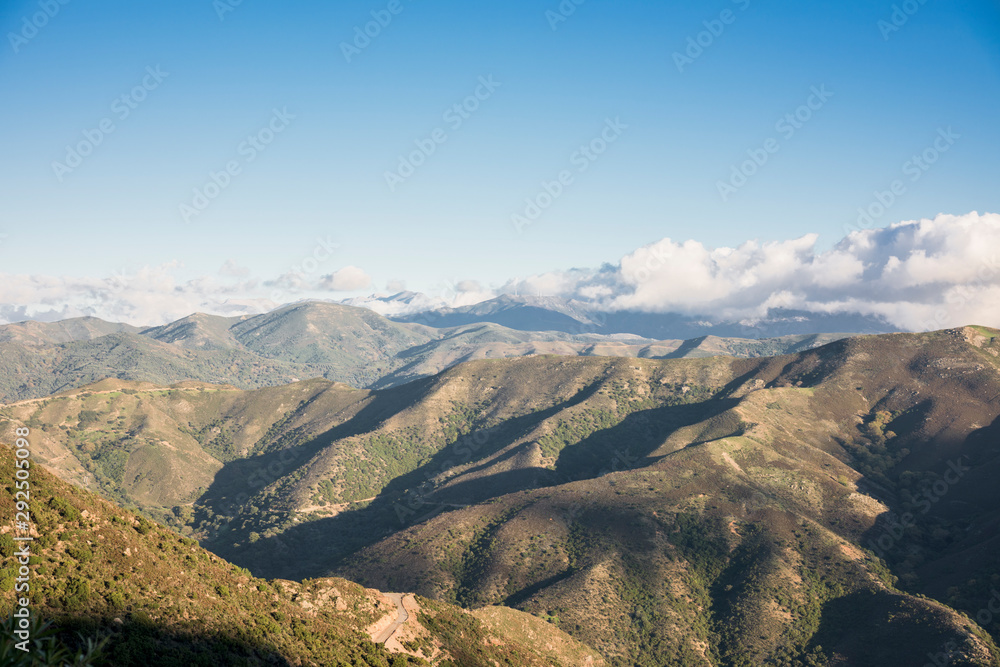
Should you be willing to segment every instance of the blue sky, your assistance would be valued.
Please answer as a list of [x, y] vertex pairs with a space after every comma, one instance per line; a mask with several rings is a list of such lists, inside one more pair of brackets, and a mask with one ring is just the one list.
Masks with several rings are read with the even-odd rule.
[[[263, 280], [281, 275], [313, 253], [320, 237], [340, 245], [320, 272], [355, 266], [372, 278], [369, 293], [401, 280], [411, 289], [432, 291], [448, 280], [476, 279], [486, 285], [552, 270], [601, 266], [660, 239], [696, 240], [711, 248], [819, 234], [818, 250], [831, 247], [867, 207], [948, 127], [958, 139], [874, 221], [878, 226], [936, 215], [999, 211], [1000, 1], [911, 1], [892, 31], [893, 1], [781, 3], [751, 0], [700, 2], [584, 2], [557, 22], [560, 2], [287, 2], [184, 0], [165, 2], [6, 1], [0, 7], [1, 152], [0, 263], [3, 273], [98, 278], [173, 262], [180, 280], [212, 275], [229, 259]], [[392, 190], [384, 176], [439, 128], [448, 139]], [[232, 161], [239, 171], [208, 205], [186, 223], [180, 208]], [[564, 170], [573, 179], [535, 221], [518, 229], [511, 221]], [[776, 152], [723, 201], [718, 184], [767, 144]], [[402, 10], [347, 62], [342, 45], [388, 7]], [[69, 147], [88, 141], [104, 120], [115, 126], [74, 169], [57, 174]], [[599, 138], [609, 119], [625, 127], [584, 172], [577, 149]], [[275, 109], [293, 116], [251, 162], [244, 141], [268, 127]], [[478, 91], [481, 97], [458, 127], [443, 114]], [[783, 116], [809, 116], [792, 134], [776, 129]], [[119, 100], [146, 80], [126, 118]], [[704, 45], [679, 69], [675, 55], [689, 49], [691, 39]], [[804, 111], [813, 89], [829, 91], [829, 98]]]

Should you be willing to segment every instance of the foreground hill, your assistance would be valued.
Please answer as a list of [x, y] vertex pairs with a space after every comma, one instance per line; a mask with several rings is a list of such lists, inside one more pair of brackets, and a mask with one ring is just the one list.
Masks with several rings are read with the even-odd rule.
[[337, 573], [377, 588], [415, 591], [427, 597], [488, 611], [493, 603], [530, 612], [599, 650], [611, 665], [728, 664], [924, 664], [930, 654], [951, 664], [997, 665], [1000, 618], [989, 609], [1000, 583], [996, 528], [1000, 521], [1000, 488], [995, 483], [1000, 447], [1000, 331], [971, 327], [940, 332], [857, 337], [793, 355], [753, 359], [718, 357], [669, 360], [547, 356], [463, 363], [435, 376], [377, 392], [317, 380], [247, 393], [231, 387], [104, 384], [2, 409], [0, 430], [30, 422], [37, 430], [40, 452], [65, 476], [94, 474], [103, 488], [199, 538], [211, 550], [263, 576], [297, 579]]
[[161, 327], [141, 328], [83, 318], [48, 324], [31, 322], [0, 326], [0, 403], [36, 398], [110, 378], [168, 384], [189, 380], [231, 384], [246, 389], [285, 384], [304, 378], [321, 377], [359, 387], [387, 387], [435, 374], [452, 365], [472, 359], [514, 357], [535, 354], [636, 356], [641, 357], [702, 356], [716, 354], [758, 356], [803, 350], [839, 338], [845, 334], [806, 335], [764, 340], [723, 339], [703, 336], [695, 340], [651, 340], [634, 336], [574, 335], [558, 332], [520, 331], [485, 322], [443, 329], [393, 322], [369, 310], [330, 303], [307, 303], [291, 305], [260, 316], [235, 318], [196, 314]]
[[[63, 638], [74, 650], [84, 645], [76, 632], [92, 640], [107, 637], [103, 659], [111, 665], [366, 665], [382, 667], [410, 665], [533, 666], [602, 664], [599, 657], [552, 626], [510, 609], [502, 618], [474, 615], [444, 604], [410, 596], [405, 601], [411, 616], [384, 648], [371, 640], [398, 616], [397, 606], [385, 595], [341, 579], [317, 579], [301, 582], [261, 579], [203, 550], [193, 541], [58, 480], [35, 465], [30, 476], [31, 513], [34, 522], [29, 595], [34, 616], [55, 621]], [[9, 615], [14, 606], [17, 570], [11, 526], [0, 528], [0, 550], [5, 561], [0, 573], [0, 614]], [[0, 448], [0, 473], [6, 481], [0, 504], [6, 516], [14, 516], [14, 455], [5, 445]]]

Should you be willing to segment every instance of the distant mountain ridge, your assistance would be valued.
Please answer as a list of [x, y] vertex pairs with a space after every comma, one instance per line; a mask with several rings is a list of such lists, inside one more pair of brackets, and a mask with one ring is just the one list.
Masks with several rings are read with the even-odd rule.
[[827, 314], [778, 308], [770, 310], [765, 316], [753, 321], [722, 321], [702, 316], [636, 311], [607, 311], [583, 302], [555, 297], [540, 297], [503, 295], [474, 305], [452, 308], [423, 309], [419, 311], [389, 317], [401, 322], [415, 322], [435, 327], [450, 327], [482, 322], [490, 322], [521, 331], [554, 331], [601, 334], [629, 333], [652, 339], [687, 339], [705, 335], [725, 337], [759, 338], [820, 333], [850, 332], [869, 334], [898, 332], [898, 328], [881, 318], [857, 315]]
[[388, 387], [435, 374], [453, 364], [473, 359], [523, 356], [534, 354], [633, 356], [647, 358], [714, 355], [759, 356], [797, 351], [842, 337], [850, 333], [800, 336], [754, 341], [701, 336], [695, 341], [650, 339], [623, 333], [608, 334], [517, 329], [486, 321], [443, 327], [390, 320], [369, 309], [326, 302], [302, 302], [258, 316], [226, 317], [197, 313], [160, 327], [135, 327], [86, 317], [54, 323], [27, 322], [0, 326], [0, 402], [32, 399], [109, 378], [170, 384], [187, 380], [229, 384], [247, 389], [278, 385], [317, 376], [359, 387]]

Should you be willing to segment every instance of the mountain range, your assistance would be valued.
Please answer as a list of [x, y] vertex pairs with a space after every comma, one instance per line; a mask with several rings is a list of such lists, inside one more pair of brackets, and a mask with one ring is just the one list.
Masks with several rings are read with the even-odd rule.
[[594, 303], [556, 297], [503, 295], [476, 304], [451, 308], [419, 293], [402, 292], [386, 297], [375, 296], [348, 300], [348, 304], [369, 308], [399, 322], [413, 322], [435, 327], [452, 327], [475, 323], [490, 322], [521, 331], [557, 331], [574, 334], [630, 334], [652, 339], [686, 339], [708, 336], [749, 338], [754, 339], [806, 334], [847, 332], [862, 333], [878, 333], [897, 332], [897, 328], [881, 318], [854, 314], [829, 314], [778, 308], [769, 309], [764, 316], [751, 320], [729, 321], [698, 315], [620, 310], [608, 310]]
[[[11, 439], [17, 427], [33, 428], [37, 459], [61, 477], [134, 508], [256, 576], [274, 580], [344, 577], [375, 589], [404, 591], [481, 613], [528, 612], [597, 651], [609, 665], [826, 665], [1000, 664], [1000, 617], [990, 610], [1000, 590], [998, 466], [1000, 458], [1000, 332], [979, 326], [937, 332], [849, 337], [791, 354], [749, 357], [660, 358], [538, 355], [467, 361], [393, 387], [361, 388], [320, 378], [252, 390], [193, 381], [170, 385], [112, 379], [0, 408], [0, 438]], [[93, 339], [130, 334], [159, 345], [230, 349], [232, 337], [257, 355], [285, 353], [305, 363], [346, 350], [360, 357], [379, 347], [347, 344], [353, 334], [316, 321], [316, 312], [346, 317], [339, 308], [312, 305], [219, 328], [197, 321], [148, 332], [117, 331]], [[381, 345], [405, 347], [420, 330], [348, 309], [346, 314], [382, 328]], [[333, 342], [325, 348], [307, 335], [311, 323]], [[106, 326], [90, 322], [94, 336]]]
[[441, 328], [393, 321], [368, 309], [323, 302], [303, 302], [260, 315], [228, 318], [197, 313], [161, 327], [140, 327], [87, 318], [51, 323], [25, 322], [0, 326], [0, 402], [37, 398], [108, 378], [168, 384], [188, 380], [230, 384], [247, 389], [278, 385], [319, 376], [359, 387], [388, 387], [431, 375], [465, 360], [542, 354], [671, 357], [722, 354], [758, 356], [806, 349], [846, 335], [837, 333], [784, 336], [776, 339], [748, 340], [702, 336], [693, 340], [655, 340], [634, 336], [509, 328], [486, 320]]

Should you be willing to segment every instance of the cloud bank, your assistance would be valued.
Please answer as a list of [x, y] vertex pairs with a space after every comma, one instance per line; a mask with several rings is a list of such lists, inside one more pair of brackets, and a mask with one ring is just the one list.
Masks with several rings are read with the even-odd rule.
[[667, 238], [639, 249], [621, 259], [620, 264], [591, 271], [552, 272], [506, 285], [503, 292], [538, 293], [597, 303], [606, 310], [633, 310], [701, 315], [720, 321], [751, 321], [765, 317], [771, 308], [788, 308], [820, 313], [851, 313], [878, 316], [905, 330], [925, 330], [973, 323], [1000, 326], [1000, 215], [972, 213], [960, 216], [948, 215], [894, 224], [889, 227], [851, 232], [830, 250], [820, 253], [814, 249], [819, 236], [810, 234], [797, 239], [774, 242], [747, 241], [735, 248], [709, 248], [695, 241], [677, 242]]
[[287, 273], [274, 279], [264, 281], [250, 277], [250, 271], [228, 259], [216, 275], [184, 280], [176, 278], [181, 265], [174, 263], [127, 272], [103, 278], [0, 274], [0, 324], [26, 320], [54, 321], [75, 317], [91, 316], [110, 321], [153, 326], [171, 322], [196, 312], [227, 316], [238, 316], [268, 312], [281, 305], [304, 298], [330, 298], [342, 292], [369, 288], [372, 279], [358, 267], [348, 266], [327, 275], [309, 276], [302, 273]]
[[[491, 288], [472, 280], [455, 283], [436, 296], [405, 293], [395, 300], [352, 299], [348, 302], [399, 315], [432, 307], [469, 305], [503, 294], [556, 296], [583, 302], [600, 309], [682, 313], [719, 321], [753, 322], [766, 317], [770, 309], [782, 308], [821, 313], [877, 316], [904, 330], [927, 330], [973, 323], [1000, 327], [1000, 215], [972, 213], [897, 223], [885, 228], [854, 231], [825, 253], [816, 251], [817, 234], [776, 242], [747, 241], [734, 248], [711, 248], [692, 240], [680, 242], [667, 238], [636, 250], [616, 263], [593, 269], [553, 271]], [[143, 325], [163, 324], [197, 311], [229, 316], [260, 313], [302, 298], [334, 298], [338, 293], [369, 289], [373, 281], [363, 269], [350, 265], [321, 277], [292, 272], [267, 281], [255, 278], [231, 259], [214, 275], [180, 282], [175, 276], [179, 267], [172, 264], [105, 278], [76, 278], [30, 275], [0, 275], [0, 320], [7, 322], [28, 319], [55, 320], [86, 315]]]

